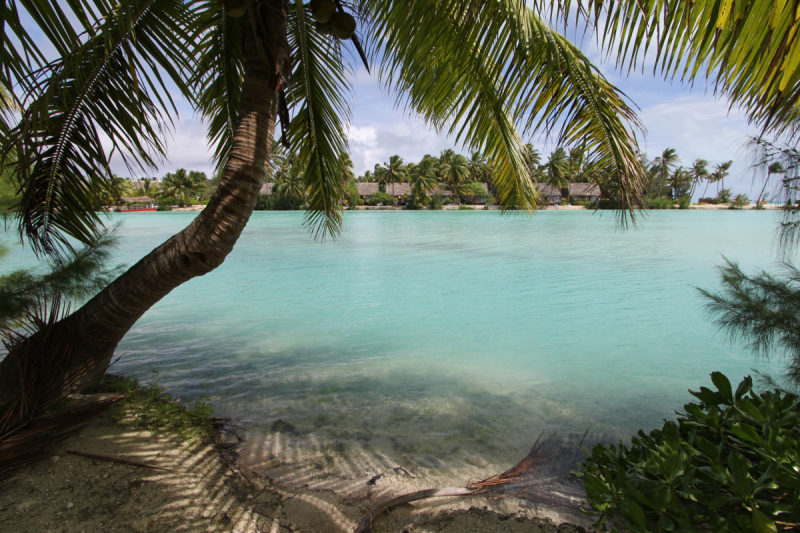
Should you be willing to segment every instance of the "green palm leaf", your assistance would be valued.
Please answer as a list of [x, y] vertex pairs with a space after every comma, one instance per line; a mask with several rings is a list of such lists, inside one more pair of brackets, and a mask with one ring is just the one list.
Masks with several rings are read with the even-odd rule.
[[[766, 131], [782, 132], [797, 118], [800, 110], [800, 20], [797, 16], [798, 3], [781, 0], [772, 2], [759, 0], [628, 0], [609, 2], [598, 0], [567, 0], [559, 4], [564, 14], [576, 5], [597, 29], [601, 41], [608, 54], [615, 54], [618, 66], [636, 69], [650, 49], [655, 52], [654, 73], [660, 72], [667, 78], [679, 77], [690, 84], [700, 76], [714, 81], [716, 92], [731, 99], [731, 103], [743, 106], [748, 112], [750, 119]], [[541, 9], [551, 4], [538, 0], [536, 8]]]
[[315, 231], [317, 236], [334, 235], [338, 233], [341, 223], [341, 209], [344, 187], [341, 179], [340, 154], [347, 151], [347, 142], [343, 120], [349, 120], [350, 110], [343, 96], [350, 88], [339, 47], [332, 38], [327, 38], [313, 29], [305, 12], [305, 6], [301, 0], [294, 0], [290, 6], [288, 24], [288, 36], [290, 48], [296, 51], [292, 58], [292, 84], [286, 94], [288, 108], [294, 115], [289, 128], [289, 140], [298, 157], [294, 164], [303, 169], [308, 202], [310, 211], [305, 222]]
[[[70, 247], [69, 236], [87, 244], [96, 238], [102, 223], [95, 212], [99, 192], [115, 188], [108, 169], [108, 157], [101, 143], [100, 134], [104, 133], [129, 167], [152, 167], [165, 151], [163, 136], [171, 124], [169, 114], [176, 111], [161, 73], [167, 74], [186, 94], [187, 89], [180, 79], [191, 66], [184, 28], [191, 23], [192, 14], [180, 0], [149, 1], [130, 0], [117, 4], [94, 2], [98, 14], [89, 9], [88, 4], [70, 3], [82, 30], [79, 34], [57, 4], [25, 0], [20, 1], [62, 57], [27, 75], [19, 87], [29, 89], [23, 99], [26, 104], [22, 118], [5, 139], [2, 150], [4, 165], [12, 167], [22, 194], [18, 210], [20, 234], [28, 239], [34, 251], [58, 255], [60, 250]], [[13, 162], [7, 156], [16, 151], [17, 161]]]
[[469, 147], [484, 152], [495, 173], [495, 186], [501, 203], [507, 208], [534, 209], [536, 195], [522, 155], [524, 146], [515, 127], [519, 124], [528, 135], [557, 133], [559, 144], [585, 144], [594, 169], [603, 168], [620, 185], [622, 205], [631, 212], [640, 204], [642, 169], [636, 157], [637, 147], [634, 132], [641, 124], [621, 93], [597, 72], [579, 50], [547, 26], [538, 15], [518, 0], [463, 1], [459, 0], [419, 0], [400, 9], [395, 1], [373, 1], [364, 8], [376, 19], [370, 31], [373, 56], [381, 59], [381, 77], [399, 96], [400, 101], [438, 128], [452, 133]]
[[197, 45], [195, 53], [198, 58], [196, 74], [192, 81], [192, 85], [199, 111], [208, 124], [208, 143], [215, 148], [215, 159], [218, 172], [224, 169], [231, 147], [236, 123], [238, 118], [243, 76], [243, 55], [241, 33], [242, 20], [227, 16], [224, 3], [220, 0], [200, 0], [193, 3], [193, 8], [199, 13], [198, 24], [193, 40]]

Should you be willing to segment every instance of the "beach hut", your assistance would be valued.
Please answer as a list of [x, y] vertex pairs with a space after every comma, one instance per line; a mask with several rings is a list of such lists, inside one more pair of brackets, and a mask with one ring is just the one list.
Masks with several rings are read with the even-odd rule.
[[569, 189], [569, 195], [576, 201], [581, 200], [593, 202], [599, 200], [601, 193], [600, 185], [589, 183], [571, 183]]
[[363, 200], [367, 200], [379, 192], [379, 184], [375, 182], [362, 182], [356, 184], [358, 192], [358, 194]]
[[534, 185], [540, 193], [539, 204], [557, 204], [561, 202], [562, 198], [561, 189], [542, 183], [534, 183]]
[[156, 211], [153, 199], [147, 196], [142, 196], [140, 197], [120, 197], [120, 205], [114, 210], [121, 212], [152, 211]]

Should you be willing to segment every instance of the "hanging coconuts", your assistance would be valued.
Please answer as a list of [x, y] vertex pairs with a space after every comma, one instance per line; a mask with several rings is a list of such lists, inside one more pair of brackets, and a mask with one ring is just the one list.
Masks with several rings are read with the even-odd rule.
[[224, 3], [227, 15], [234, 18], [239, 18], [243, 16], [246, 12], [246, 0], [224, 0]]
[[311, 14], [315, 21], [323, 24], [329, 22], [336, 12], [336, 5], [334, 1], [330, 0], [311, 0], [310, 7]]
[[330, 20], [331, 27], [334, 35], [340, 39], [345, 40], [350, 39], [355, 32], [356, 28], [356, 21], [354, 17], [348, 13], [342, 12], [338, 12]]
[[330, 22], [323, 23], [314, 22], [314, 28], [322, 35], [333, 35], [332, 27]]

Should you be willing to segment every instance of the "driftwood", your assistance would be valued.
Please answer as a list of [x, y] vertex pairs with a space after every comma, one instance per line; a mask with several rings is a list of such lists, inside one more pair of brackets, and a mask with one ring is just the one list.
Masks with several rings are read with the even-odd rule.
[[66, 450], [66, 453], [89, 458], [133, 466], [178, 473], [185, 474], [189, 472], [159, 467], [142, 463], [107, 456], [99, 455], [83, 452], [68, 450]]

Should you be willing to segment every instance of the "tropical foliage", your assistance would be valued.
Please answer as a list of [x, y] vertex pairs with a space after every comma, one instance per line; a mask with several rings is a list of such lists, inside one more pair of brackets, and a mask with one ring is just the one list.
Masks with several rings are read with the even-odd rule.
[[647, 434], [641, 430], [629, 445], [598, 445], [586, 453], [588, 457], [576, 473], [584, 478], [589, 504], [586, 511], [599, 517], [596, 526], [640, 533], [655, 533], [667, 531], [766, 533], [800, 522], [800, 472], [796, 469], [800, 461], [800, 401], [796, 395], [777, 391], [758, 393], [754, 391], [752, 379], [748, 377], [734, 391], [728, 379], [721, 373], [713, 372], [711, 378], [716, 390], [701, 387], [699, 392], [689, 392], [699, 400], [685, 405], [676, 422], [666, 421], [662, 427]]

